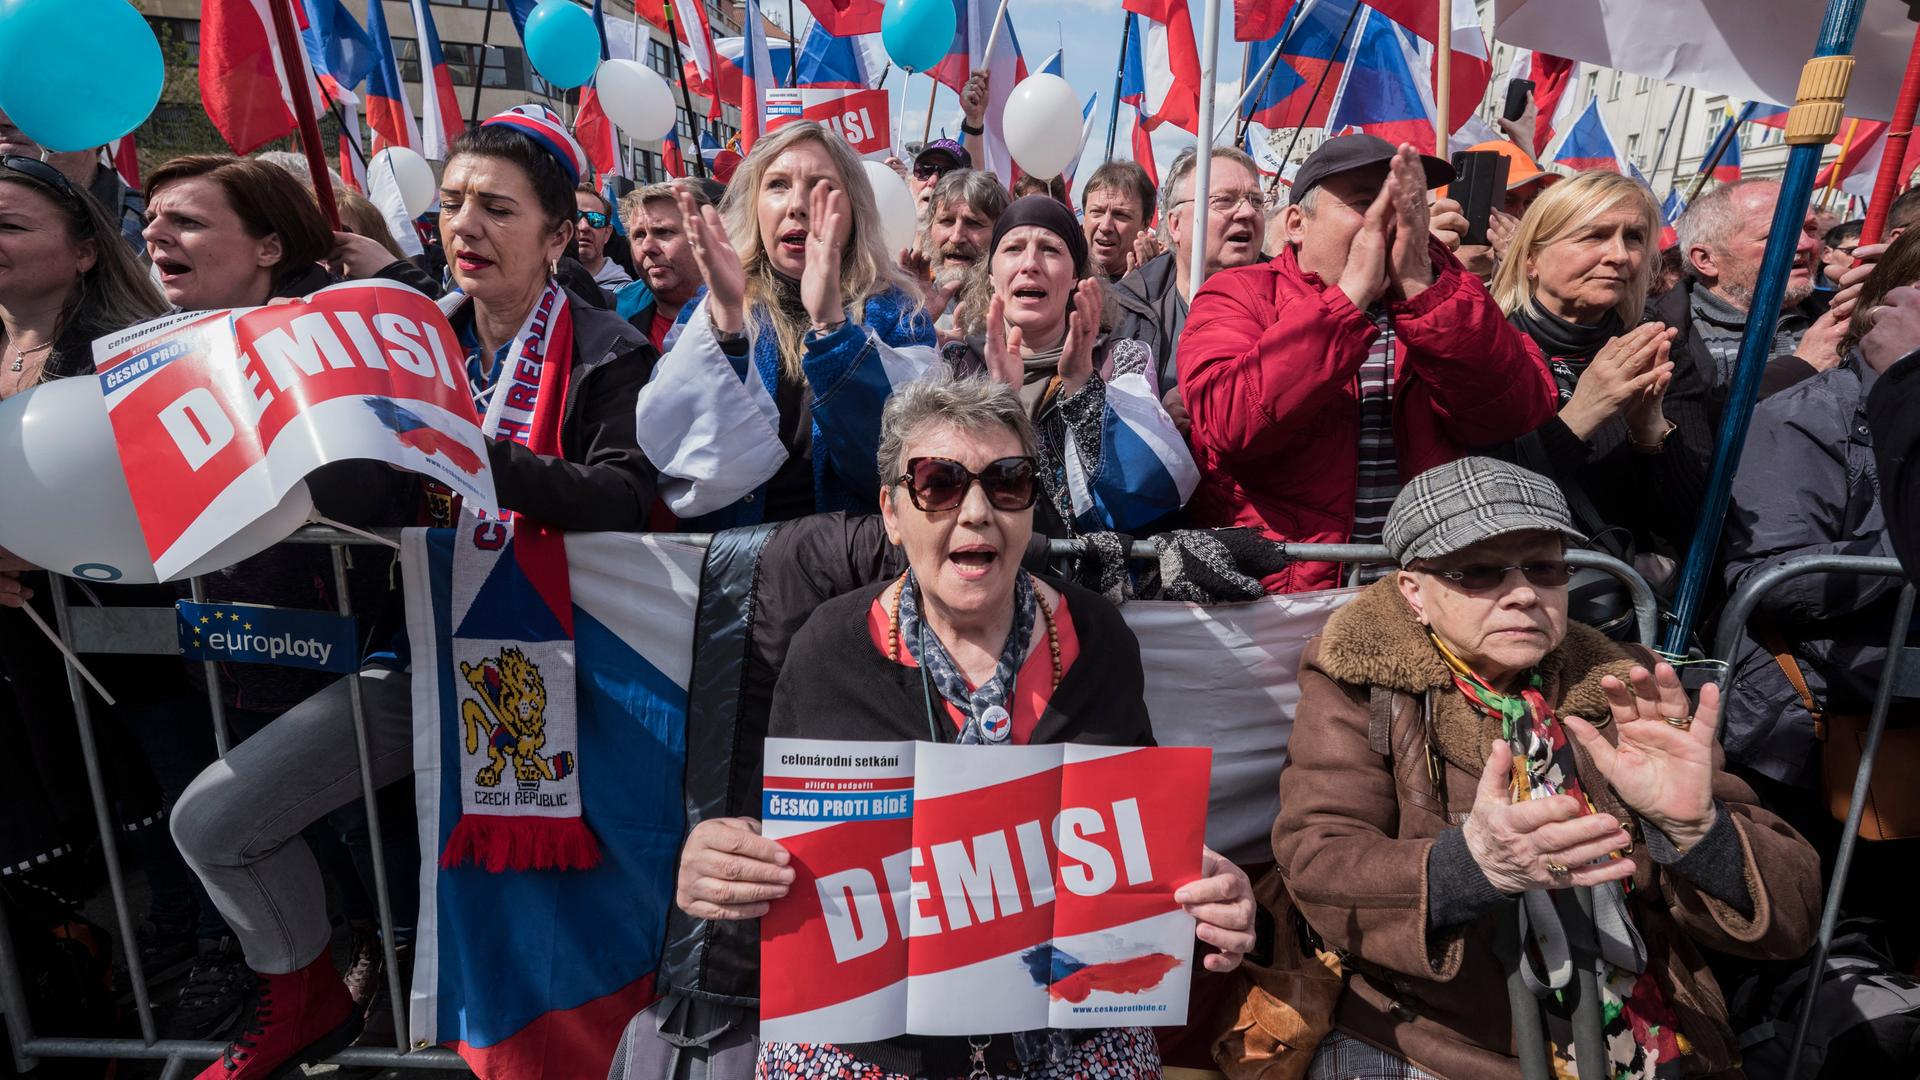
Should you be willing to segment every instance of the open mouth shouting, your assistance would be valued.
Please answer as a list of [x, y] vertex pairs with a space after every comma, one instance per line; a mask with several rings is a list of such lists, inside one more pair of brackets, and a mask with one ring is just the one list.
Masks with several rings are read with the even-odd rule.
[[786, 230], [779, 234], [778, 243], [781, 250], [790, 257], [796, 260], [804, 260], [808, 230], [803, 227], [794, 227]]
[[961, 546], [949, 552], [948, 561], [958, 576], [967, 581], [976, 581], [986, 578], [992, 571], [1000, 556], [998, 550], [988, 544], [978, 543]]
[[182, 284], [193, 271], [190, 263], [173, 256], [156, 256], [153, 260], [153, 265], [159, 276], [162, 286], [177, 286]]

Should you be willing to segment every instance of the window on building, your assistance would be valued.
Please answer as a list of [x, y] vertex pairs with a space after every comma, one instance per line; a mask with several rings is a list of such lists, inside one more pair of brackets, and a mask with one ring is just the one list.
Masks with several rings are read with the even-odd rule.
[[1600, 76], [1599, 71], [1591, 71], [1587, 73], [1586, 84], [1586, 91], [1585, 100], [1591, 100], [1598, 95], [1598, 83]]
[[1640, 141], [1641, 137], [1639, 133], [1633, 133], [1628, 136], [1626, 148], [1626, 152], [1629, 159], [1637, 163], [1639, 155]]
[[1643, 94], [1650, 92], [1652, 80], [1648, 77], [1642, 76], [1637, 79], [1636, 86], [1636, 93]]
[[658, 39], [650, 38], [647, 43], [647, 63], [656, 72], [671, 82], [677, 80], [677, 74], [674, 69], [673, 51], [669, 43]]
[[1614, 72], [1610, 81], [1608, 100], [1612, 101], [1619, 99], [1623, 77], [1618, 71]]

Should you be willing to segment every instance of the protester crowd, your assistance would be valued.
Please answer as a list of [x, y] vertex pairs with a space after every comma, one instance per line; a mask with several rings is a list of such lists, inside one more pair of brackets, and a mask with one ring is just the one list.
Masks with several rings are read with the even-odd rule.
[[[1052, 1038], [907, 1038], [854, 1046], [754, 1044], [750, 1013], [669, 998], [630, 1027], [614, 1075], [1135, 1077], [1286, 1055], [1308, 1077], [1521, 1077], [1524, 1051], [1573, 1076], [1575, 1054], [1604, 1053], [1609, 1077], [1739, 1076], [1745, 1024], [1735, 986], [1807, 952], [1839, 840], [1822, 763], [1830, 731], [1868, 708], [1883, 664], [1899, 579], [1812, 574], [1768, 594], [1723, 677], [1708, 685], [1638, 645], [1619, 583], [1568, 566], [1573, 548], [1614, 555], [1670, 597], [1703, 502], [1780, 187], [1762, 179], [1722, 185], [1691, 203], [1664, 252], [1660, 208], [1645, 185], [1614, 173], [1551, 174], [1509, 142], [1512, 184], [1483, 245], [1467, 246], [1450, 163], [1362, 134], [1328, 139], [1281, 188], [1239, 149], [1215, 148], [1203, 192], [1188, 150], [1155, 186], [1134, 162], [1102, 164], [1072, 205], [1061, 183], [1009, 188], [977, 162], [985, 76], [975, 76], [965, 141], [934, 140], [898, 168], [921, 209], [917, 246], [889, 251], [870, 182], [845, 142], [808, 121], [765, 133], [729, 178], [670, 180], [610, 200], [559, 117], [525, 105], [467, 131], [449, 153], [424, 256], [407, 258], [376, 209], [348, 193], [331, 228], [301, 161], [183, 156], [130, 191], [97, 153], [46, 155], [0, 116], [0, 399], [93, 371], [91, 341], [172, 311], [267, 305], [345, 280], [385, 279], [434, 297], [462, 345], [501, 506], [556, 530], [712, 532], [833, 515], [876, 522], [847, 532], [845, 565], [879, 567], [785, 629], [766, 731], [811, 738], [1152, 745], [1137, 644], [1112, 603], [1138, 586], [1033, 557], [1037, 539], [1085, 538], [1095, 550], [1146, 537], [1271, 594], [1357, 588], [1305, 656], [1270, 861], [1240, 867], [1212, 853], [1177, 899], [1196, 920], [1197, 977], [1188, 1031], [1117, 1027]], [[235, 744], [216, 765], [204, 667], [156, 657], [99, 664], [118, 703], [94, 702], [116, 818], [150, 889], [137, 947], [148, 972], [187, 971], [160, 1014], [164, 1036], [231, 1043], [201, 1077], [254, 1080], [349, 1045], [392, 1046], [382, 934], [409, 977], [418, 903], [410, 660], [391, 559], [362, 548], [344, 580], [363, 625], [360, 683], [278, 668], [219, 665], [213, 690]], [[1716, 598], [1795, 555], [1920, 555], [1911, 455], [1920, 315], [1920, 190], [1894, 203], [1886, 244], [1860, 246], [1860, 224], [1805, 217], [1716, 565]], [[61, 659], [20, 610], [63, 588], [74, 605], [165, 606], [186, 586], [101, 586], [55, 577], [0, 550], [0, 738], [15, 749], [0, 886], [14, 925], [73, 925], [96, 876], [86, 853], [93, 824]], [[793, 880], [784, 850], [748, 816], [690, 821], [675, 897], [685, 919], [752, 923]], [[354, 527], [455, 524], [445, 489], [377, 463], [342, 462], [307, 477], [319, 512]], [[281, 546], [203, 579], [212, 600], [329, 609], [340, 601], [325, 549]], [[1870, 842], [1856, 864], [1847, 913], [1887, 919], [1895, 971], [1912, 968], [1920, 943], [1899, 908], [1905, 841]], [[352, 726], [364, 716], [395, 925], [379, 927]], [[565, 403], [544, 442], [502, 429], [499, 386], [516, 370]], [[1278, 544], [1384, 544], [1386, 563], [1292, 560]], [[1576, 993], [1553, 959], [1597, 936], [1604, 978]]]

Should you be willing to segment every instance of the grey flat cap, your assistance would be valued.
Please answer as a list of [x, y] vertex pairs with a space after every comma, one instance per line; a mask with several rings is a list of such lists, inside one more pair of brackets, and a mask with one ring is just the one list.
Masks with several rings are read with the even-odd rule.
[[1486, 539], [1517, 532], [1538, 530], [1557, 532], [1576, 544], [1588, 539], [1574, 527], [1565, 498], [1556, 485], [1547, 478], [1513, 464], [1487, 457], [1467, 457], [1423, 472], [1404, 487], [1392, 505], [1383, 529], [1384, 544], [1399, 565], [1454, 553]]

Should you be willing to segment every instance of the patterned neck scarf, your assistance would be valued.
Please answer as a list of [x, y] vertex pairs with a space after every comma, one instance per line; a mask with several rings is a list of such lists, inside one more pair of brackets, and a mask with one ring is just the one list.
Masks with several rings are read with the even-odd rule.
[[[1436, 636], [1429, 636], [1452, 672], [1454, 685], [1477, 710], [1500, 721], [1502, 738], [1512, 747], [1511, 799], [1516, 802], [1567, 794], [1578, 798], [1589, 814], [1597, 810], [1583, 790], [1571, 741], [1542, 694], [1543, 680], [1536, 669], [1524, 675], [1518, 693], [1502, 693], [1483, 681]], [[1693, 1050], [1679, 1030], [1678, 1019], [1642, 958], [1638, 970], [1604, 960], [1600, 986], [1602, 1027], [1613, 1080], [1668, 1080], [1682, 1076], [1681, 1060]], [[1576, 1076], [1572, 1017], [1564, 992], [1553, 992], [1544, 999], [1545, 1029], [1557, 1075]], [[1619, 882], [1592, 889], [1596, 909], [1610, 909], [1626, 920], [1625, 891]], [[1552, 905], [1529, 893], [1532, 909], [1545, 915]]]
[[936, 633], [932, 632], [920, 615], [917, 579], [909, 569], [899, 599], [900, 639], [943, 697], [967, 718], [955, 741], [963, 745], [981, 744], [996, 745], [1009, 743], [1013, 727], [1011, 715], [1012, 695], [1018, 670], [1025, 659], [1037, 613], [1037, 599], [1030, 575], [1024, 569], [1017, 571], [1014, 587], [1014, 619], [993, 675], [979, 687], [972, 690]]

